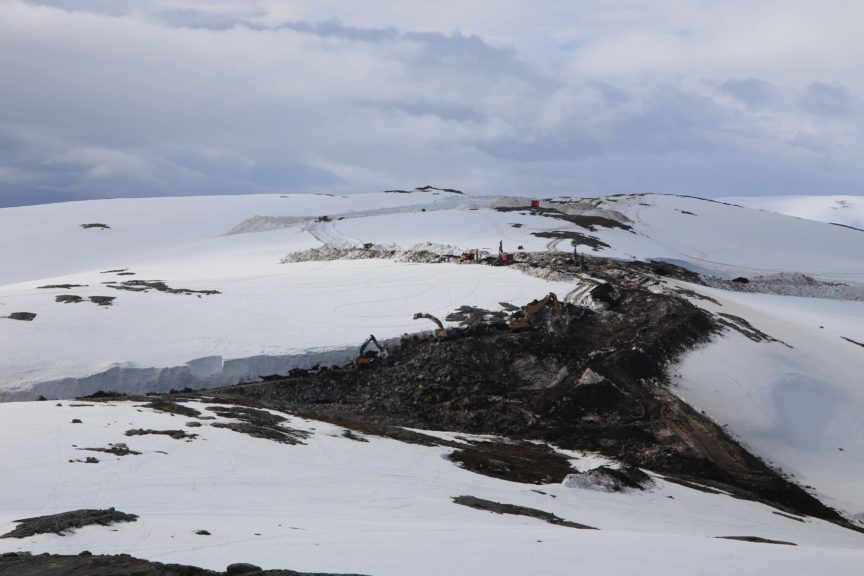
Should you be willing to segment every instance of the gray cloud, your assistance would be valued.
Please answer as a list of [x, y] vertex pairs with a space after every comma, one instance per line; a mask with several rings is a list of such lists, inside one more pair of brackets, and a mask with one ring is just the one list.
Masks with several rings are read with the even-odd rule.
[[[684, 0], [691, 10], [680, 12], [639, 4], [622, 11], [620, 3], [586, 2], [576, 19], [568, 2], [551, 1], [542, 11], [522, 0], [509, 0], [455, 9], [451, 0], [413, 11], [375, 0], [363, 9], [344, 0], [283, 4], [264, 0], [0, 1], [0, 205], [110, 196], [322, 191], [353, 192], [434, 182], [479, 193], [599, 193], [649, 191], [697, 194], [814, 193], [859, 189], [864, 180], [860, 64], [840, 53], [820, 67], [800, 55], [825, 55], [836, 39], [775, 38], [787, 52], [764, 51], [741, 19], [734, 50], [722, 42], [730, 6]], [[808, 17], [815, 31], [830, 25], [830, 8]], [[803, 1], [788, 0], [785, 16], [809, 10]], [[771, 5], [750, 14], [758, 22], [784, 7]]]
[[808, 86], [801, 98], [802, 107], [811, 114], [836, 117], [843, 117], [852, 115], [855, 109], [852, 94], [842, 86], [826, 84], [821, 82], [814, 82]]

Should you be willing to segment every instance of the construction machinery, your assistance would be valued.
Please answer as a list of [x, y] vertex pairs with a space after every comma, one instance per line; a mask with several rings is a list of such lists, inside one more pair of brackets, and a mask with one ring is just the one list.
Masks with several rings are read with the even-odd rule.
[[360, 348], [359, 353], [355, 360], [355, 365], [360, 366], [366, 366], [376, 361], [387, 357], [388, 353], [386, 347], [380, 344], [374, 335], [370, 335]]
[[526, 308], [523, 316], [511, 322], [509, 326], [510, 331], [519, 331], [528, 327], [528, 321], [546, 306], [551, 303], [556, 313], [560, 318], [561, 313], [559, 300], [554, 292], [550, 292], [546, 297], [530, 305]]
[[433, 321], [437, 325], [437, 329], [434, 332], [434, 336], [439, 339], [447, 338], [447, 332], [442, 323], [439, 319], [432, 315], [427, 313], [419, 313], [415, 313], [413, 317], [415, 320], [424, 318]]

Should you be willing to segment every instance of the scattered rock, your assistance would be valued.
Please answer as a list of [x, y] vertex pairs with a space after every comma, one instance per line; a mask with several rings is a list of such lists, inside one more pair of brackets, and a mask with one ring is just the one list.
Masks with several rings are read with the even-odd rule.
[[618, 469], [602, 466], [586, 471], [569, 474], [562, 483], [568, 487], [586, 489], [604, 492], [621, 492], [634, 489], [643, 491], [653, 486], [654, 482], [649, 476], [636, 467], [625, 465]]
[[79, 450], [83, 450], [109, 453], [117, 456], [136, 455], [140, 455], [141, 453], [130, 449], [125, 443], [117, 443], [115, 444], [109, 444], [109, 447], [105, 448], [79, 448]]
[[83, 299], [81, 296], [73, 295], [69, 294], [69, 295], [63, 294], [65, 295], [57, 295], [55, 298], [55, 302], [62, 303], [79, 303], [83, 301]]
[[255, 565], [247, 563], [236, 563], [228, 566], [226, 570], [226, 576], [238, 576], [253, 573], [261, 572], [261, 568]]
[[146, 404], [144, 407], [172, 414], [182, 415], [188, 417], [201, 417], [201, 412], [188, 406], [172, 401], [163, 399], [159, 399]]
[[37, 315], [36, 313], [26, 312], [14, 312], [5, 317], [5, 318], [22, 321], [32, 321]]
[[342, 433], [342, 437], [350, 439], [355, 441], [367, 443], [370, 441], [368, 439], [361, 436], [359, 436], [349, 429], [345, 429]]
[[[246, 574], [258, 576], [338, 576], [340, 575], [318, 573], [314, 574], [297, 572], [289, 570], [263, 570], [250, 564], [232, 564], [227, 572], [218, 572], [190, 566], [173, 564], [164, 564], [136, 558], [126, 554], [111, 556], [81, 554], [77, 555], [53, 555], [45, 554], [34, 556], [26, 551], [0, 555], [0, 575], [19, 576], [197, 576], [241, 576]], [[356, 574], [346, 574], [345, 576], [361, 576]]]
[[158, 280], [131, 280], [118, 283], [108, 284], [108, 287], [119, 290], [123, 290], [137, 292], [146, 292], [150, 290], [154, 290], [166, 293], [192, 295], [192, 294], [203, 295], [208, 295], [221, 294], [221, 292], [216, 290], [195, 290], [184, 288], [171, 288], [165, 282]]
[[51, 285], [39, 286], [38, 289], [68, 289], [80, 287], [86, 287], [89, 285], [75, 284], [57, 284], [55, 285]]
[[547, 445], [527, 442], [478, 442], [460, 448], [449, 455], [448, 459], [457, 463], [463, 468], [479, 474], [510, 481], [532, 484], [547, 484], [560, 482], [573, 471], [567, 458], [550, 449]]
[[189, 434], [182, 430], [163, 430], [141, 429], [133, 429], [125, 431], [125, 436], [156, 435], [165, 435], [175, 439], [194, 439], [199, 436], [196, 434]]
[[538, 519], [556, 525], [579, 529], [597, 530], [597, 528], [565, 520], [549, 512], [527, 507], [509, 504], [505, 504], [470, 496], [465, 495], [452, 498], [455, 503], [480, 510], [501, 514], [520, 515]]
[[51, 533], [62, 535], [84, 526], [96, 524], [106, 526], [121, 522], [133, 522], [137, 520], [138, 516], [117, 511], [113, 507], [106, 510], [94, 509], [85, 509], [44, 516], [15, 520], [18, 525], [14, 530], [1, 536], [0, 538], [23, 538], [39, 534]]
[[267, 411], [247, 407], [235, 406], [217, 406], [207, 408], [222, 417], [241, 420], [241, 422], [216, 422], [212, 424], [213, 427], [229, 429], [236, 432], [246, 434], [253, 437], [267, 439], [286, 444], [293, 445], [303, 444], [302, 440], [311, 436], [310, 432], [288, 428], [280, 424], [287, 419]]
[[111, 306], [116, 297], [106, 296], [90, 296], [89, 299], [92, 303], [102, 306]]
[[715, 538], [721, 539], [725, 539], [742, 541], [746, 542], [761, 543], [773, 544], [782, 545], [797, 546], [797, 544], [791, 542], [774, 540], [759, 537], [755, 536], [719, 536]]
[[79, 226], [85, 229], [95, 228], [102, 229], [110, 229], [110, 226], [102, 223], [89, 223], [85, 224], [82, 224]]

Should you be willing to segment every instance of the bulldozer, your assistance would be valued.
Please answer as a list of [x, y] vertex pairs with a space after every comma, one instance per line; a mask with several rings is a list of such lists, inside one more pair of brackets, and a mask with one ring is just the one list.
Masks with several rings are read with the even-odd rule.
[[556, 312], [560, 318], [561, 313], [560, 304], [556, 294], [551, 291], [546, 297], [530, 305], [526, 308], [523, 316], [512, 321], [509, 325], [509, 330], [512, 332], [521, 331], [528, 327], [528, 321], [541, 310], [551, 302]]
[[414, 314], [413, 319], [428, 319], [434, 322], [437, 326], [437, 328], [434, 332], [434, 336], [438, 339], [442, 339], [447, 337], [447, 332], [440, 320], [431, 314], [418, 312]]
[[355, 366], [367, 366], [379, 360], [387, 357], [388, 353], [387, 349], [377, 341], [374, 335], [370, 335], [368, 339], [363, 343], [355, 360]]

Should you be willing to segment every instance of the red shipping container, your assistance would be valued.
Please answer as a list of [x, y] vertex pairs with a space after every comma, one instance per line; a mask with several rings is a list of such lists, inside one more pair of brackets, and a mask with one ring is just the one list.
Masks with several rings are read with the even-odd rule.
[[540, 207], [540, 203], [539, 200], [534, 199], [536, 200], [531, 200], [530, 206], [533, 208], [538, 208]]

